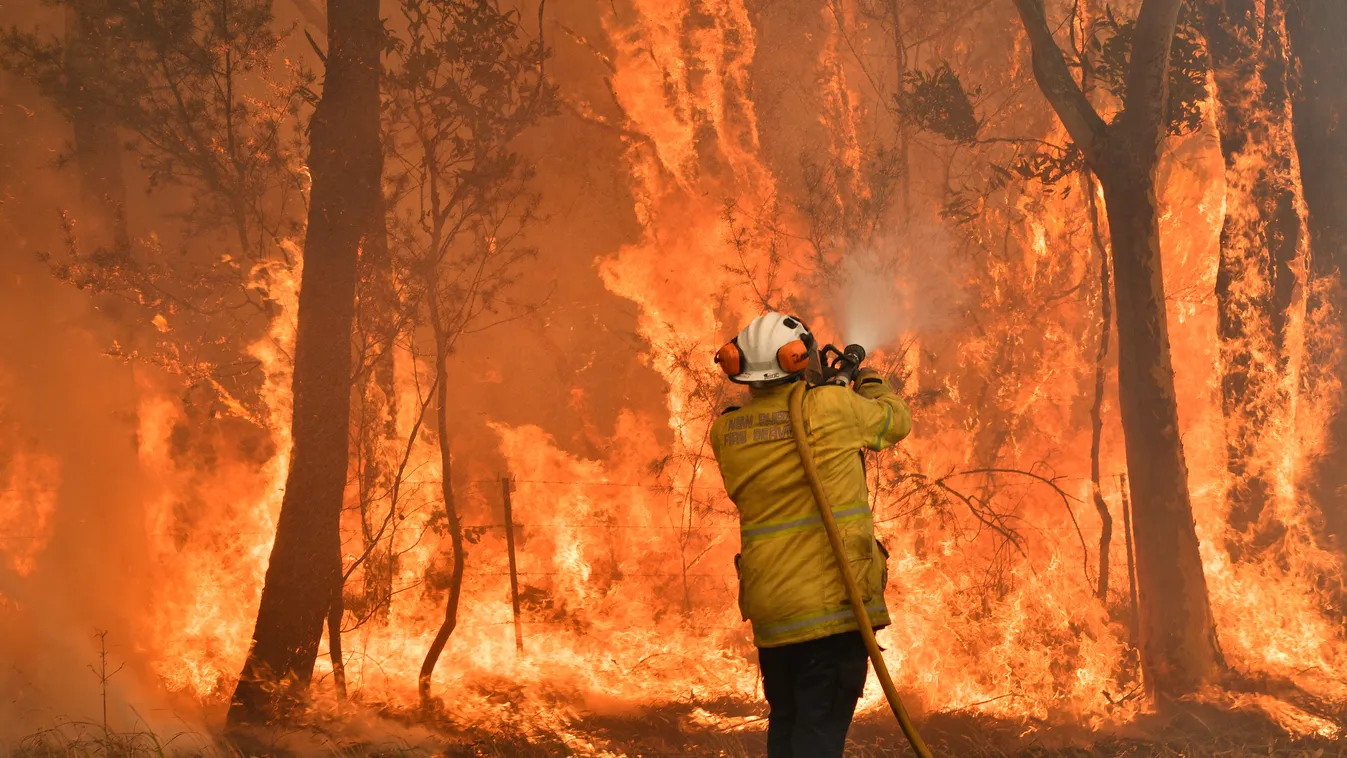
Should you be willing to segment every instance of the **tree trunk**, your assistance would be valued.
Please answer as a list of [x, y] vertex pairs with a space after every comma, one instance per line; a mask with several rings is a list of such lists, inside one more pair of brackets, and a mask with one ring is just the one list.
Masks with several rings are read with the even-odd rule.
[[379, 112], [380, 53], [384, 40], [377, 4], [357, 0], [330, 0], [327, 68], [323, 94], [312, 119], [309, 167], [313, 179], [298, 316], [293, 387], [293, 451], [275, 540], [266, 574], [253, 642], [231, 702], [228, 721], [234, 725], [287, 719], [303, 701], [312, 673], [323, 626], [341, 570], [339, 522], [347, 470], [351, 383], [351, 341], [358, 249], [368, 226], [362, 222], [379, 198], [381, 163]]
[[[427, 653], [418, 677], [418, 691], [423, 708], [431, 704], [430, 683], [437, 662], [456, 626], [465, 565], [464, 543], [461, 519], [457, 511], [451, 476], [451, 445], [448, 427], [447, 400], [448, 383], [446, 378], [448, 341], [436, 327], [437, 352], [436, 357], [437, 382], [436, 387], [436, 414], [438, 429], [438, 440], [442, 470], [441, 480], [442, 494], [453, 554], [453, 560], [444, 619]], [[431, 297], [431, 316], [438, 326], [440, 317], [432, 283]]]
[[97, 79], [97, 68], [101, 63], [101, 50], [106, 43], [98, 28], [102, 20], [96, 10], [77, 3], [66, 9], [67, 42], [65, 64], [75, 91], [70, 94], [69, 112], [74, 134], [73, 142], [75, 161], [79, 173], [82, 214], [81, 218], [92, 231], [97, 246], [109, 245], [124, 249], [129, 243], [125, 212], [125, 187], [121, 159], [122, 152], [115, 123], [97, 93], [90, 91], [84, 83]]
[[1014, 0], [1032, 45], [1034, 73], [1040, 87], [1103, 186], [1113, 254], [1118, 350], [1120, 406], [1133, 511], [1142, 662], [1148, 690], [1160, 700], [1193, 693], [1215, 678], [1224, 668], [1214, 629], [1188, 489], [1186, 462], [1180, 435], [1167, 325], [1155, 180], [1160, 148], [1167, 130], [1169, 60], [1182, 0], [1144, 0], [1138, 13], [1127, 70], [1127, 87], [1123, 111], [1112, 124], [1105, 123], [1077, 84], [1049, 25], [1042, 0]]
[[910, 131], [903, 110], [906, 105], [906, 80], [909, 72], [907, 52], [904, 37], [902, 22], [902, 9], [899, 0], [889, 0], [889, 14], [891, 18], [893, 43], [895, 52], [897, 81], [896, 94], [896, 111], [899, 157], [899, 181], [901, 217], [904, 225], [910, 225], [912, 212], [911, 199]]
[[389, 521], [394, 470], [385, 452], [397, 443], [397, 401], [393, 345], [397, 334], [396, 313], [397, 295], [394, 289], [392, 258], [388, 250], [387, 223], [381, 196], [377, 211], [369, 220], [371, 230], [361, 251], [358, 303], [362, 332], [359, 336], [367, 365], [361, 379], [358, 438], [360, 446], [359, 497], [362, 523], [363, 549], [368, 555], [363, 568], [363, 595], [365, 616], [383, 621], [387, 619], [391, 604], [393, 576], [397, 568], [391, 542], [396, 530], [382, 528]]
[[1136, 584], [1134, 548], [1130, 498], [1128, 494], [1127, 478], [1125, 474], [1119, 476], [1119, 489], [1121, 500], [1124, 528], [1124, 539], [1128, 574], [1129, 608], [1129, 646], [1134, 650], [1139, 649], [1139, 604]]
[[343, 596], [344, 584], [339, 575], [327, 616], [327, 622], [329, 645], [329, 657], [333, 670], [333, 680], [338, 700], [346, 700], [348, 695], [342, 648], [341, 627], [344, 614], [344, 601]]
[[[1294, 176], [1296, 152], [1289, 125], [1291, 117], [1288, 57], [1283, 5], [1278, 0], [1268, 1], [1262, 14], [1254, 0], [1207, 0], [1201, 10], [1215, 74], [1221, 147], [1226, 166], [1226, 214], [1223, 225], [1216, 291], [1222, 362], [1222, 408], [1226, 419], [1227, 465], [1232, 484], [1226, 494], [1231, 506], [1230, 527], [1243, 536], [1227, 543], [1234, 557], [1265, 549], [1280, 531], [1263, 516], [1273, 493], [1273, 458], [1291, 441], [1276, 438], [1276, 427], [1287, 424], [1292, 404], [1284, 377], [1302, 345], [1287, 345], [1288, 325], [1304, 302], [1301, 276], [1309, 245], [1300, 211], [1302, 203]], [[1250, 545], [1251, 529], [1259, 533]]]
[[[1094, 397], [1091, 408], [1091, 478], [1093, 502], [1101, 521], [1098, 560], [1099, 564], [1096, 594], [1102, 605], [1107, 606], [1110, 577], [1110, 550], [1113, 531], [1113, 520], [1102, 492], [1101, 464], [1103, 422], [1103, 405], [1107, 386], [1108, 358], [1112, 328], [1112, 275], [1109, 249], [1103, 238], [1098, 199], [1098, 186], [1093, 172], [1087, 167], [1080, 172], [1087, 204], [1092, 246], [1099, 258], [1100, 336], [1095, 358]], [[1102, 13], [1091, 0], [1085, 0], [1079, 7], [1082, 37], [1086, 42], [1082, 45], [1081, 62], [1081, 89], [1087, 100], [1093, 95], [1095, 86], [1094, 65], [1090, 59], [1091, 43], [1095, 38]]]
[[1093, 173], [1087, 169], [1081, 173], [1087, 198], [1093, 246], [1099, 257], [1100, 307], [1100, 333], [1095, 362], [1094, 397], [1091, 409], [1091, 477], [1093, 501], [1101, 522], [1099, 545], [1099, 567], [1096, 594], [1101, 603], [1107, 604], [1108, 597], [1110, 565], [1110, 548], [1113, 531], [1113, 519], [1102, 493], [1101, 478], [1101, 455], [1103, 424], [1102, 408], [1105, 396], [1108, 367], [1107, 362], [1112, 323], [1111, 265], [1108, 248], [1103, 241], [1097, 199], [1097, 189]]
[[1216, 641], [1188, 489], [1186, 463], [1179, 428], [1166, 318], [1153, 161], [1135, 156], [1155, 153], [1150, 140], [1138, 145], [1120, 139], [1102, 176], [1114, 258], [1118, 332], [1120, 404], [1133, 513], [1143, 670], [1149, 690], [1160, 697], [1192, 694], [1214, 678], [1224, 665]]
[[[1293, 106], [1295, 135], [1312, 248], [1312, 277], [1331, 287], [1311, 306], [1316, 313], [1329, 306], [1341, 328], [1347, 329], [1347, 290], [1340, 278], [1347, 270], [1347, 55], [1347, 4], [1337, 0], [1287, 0], [1287, 24], [1300, 75]], [[1338, 551], [1347, 550], [1347, 381], [1339, 389], [1338, 410], [1331, 424], [1327, 449], [1315, 468], [1313, 479], [1316, 499], [1322, 509], [1327, 535], [1337, 542]], [[1340, 379], [1347, 376], [1347, 351], [1338, 351], [1338, 364], [1323, 371]]]

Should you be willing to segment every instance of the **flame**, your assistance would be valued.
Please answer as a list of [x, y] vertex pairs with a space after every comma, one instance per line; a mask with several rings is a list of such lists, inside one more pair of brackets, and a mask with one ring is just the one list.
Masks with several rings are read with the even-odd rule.
[[61, 474], [59, 460], [41, 453], [19, 450], [6, 452], [3, 467], [0, 471], [4, 484], [0, 488], [0, 557], [8, 568], [21, 577], [33, 573], [36, 559], [51, 537], [51, 520], [57, 504], [57, 494]]
[[[214, 451], [212, 465], [205, 465], [181, 439], [192, 431], [183, 405], [142, 377], [143, 394], [139, 410], [139, 454], [143, 470], [155, 473], [158, 496], [147, 503], [146, 516], [158, 598], [145, 626], [154, 641], [154, 668], [169, 690], [187, 692], [209, 701], [228, 697], [248, 649], [283, 492], [290, 450], [291, 364], [301, 268], [261, 266], [253, 274], [256, 282], [267, 281], [268, 294], [280, 307], [267, 336], [248, 350], [260, 362], [265, 379], [262, 395], [267, 411], [267, 439], [230, 437], [227, 431], [200, 444]], [[231, 447], [252, 446], [254, 455], [232, 455]]]
[[[0, 572], [10, 573], [19, 578], [31, 576], [37, 567], [37, 561], [52, 538], [53, 518], [59, 503], [59, 494], [62, 481], [62, 459], [42, 449], [36, 441], [25, 438], [21, 426], [11, 419], [5, 407], [0, 404]], [[0, 374], [0, 389], [6, 389], [11, 377]], [[0, 591], [0, 607], [13, 600]]]
[[[470, 536], [459, 623], [431, 681], [444, 713], [458, 722], [561, 737], [573, 750], [604, 756], [614, 748], [576, 726], [588, 714], [633, 713], [650, 704], [687, 702], [689, 725], [750, 728], [717, 708], [761, 699], [751, 638], [735, 607], [737, 522], [706, 444], [710, 423], [735, 397], [709, 360], [712, 349], [767, 304], [800, 309], [820, 334], [830, 334], [825, 269], [854, 252], [835, 239], [811, 249], [809, 221], [790, 199], [800, 183], [772, 146], [753, 67], [762, 33], [744, 0], [633, 0], [623, 12], [603, 10], [599, 25], [611, 50], [611, 93], [621, 114], [622, 166], [638, 230], [617, 249], [594, 251], [596, 276], [609, 293], [636, 305], [641, 361], [663, 381], [661, 405], [622, 408], [606, 444], [580, 455], [542, 426], [490, 421], [488, 442], [513, 481], [514, 528], [503, 523], [500, 474], [470, 450], [455, 447], [457, 506]], [[891, 670], [915, 711], [968, 713], [1106, 729], [1144, 712], [1130, 640], [1127, 564], [1122, 539], [1124, 457], [1112, 364], [1105, 402], [1101, 489], [1114, 525], [1108, 598], [1094, 598], [1101, 525], [1090, 503], [1090, 408], [1099, 304], [1085, 197], [1032, 187], [986, 207], [940, 260], [943, 276], [912, 280], [906, 268], [879, 272], [897, 293], [958, 301], [962, 307], [903, 335], [903, 344], [873, 359], [900, 372], [918, 403], [915, 434], [894, 453], [869, 457], [877, 530], [892, 554], [888, 600], [895, 621], [880, 636]], [[1256, 155], [1228, 179], [1212, 141], [1197, 135], [1168, 146], [1162, 173], [1162, 233], [1176, 384], [1196, 522], [1221, 645], [1228, 663], [1245, 674], [1290, 680], [1326, 700], [1347, 701], [1347, 638], [1323, 597], [1322, 578], [1342, 575], [1339, 559], [1315, 541], [1315, 507], [1303, 493], [1307, 464], [1324, 449], [1339, 378], [1319, 375], [1343, 342], [1331, 313], [1303, 307], [1321, 284], [1304, 281], [1287, 333], [1292, 350], [1276, 390], [1290, 401], [1277, 407], [1256, 455], [1274, 476], [1274, 515], [1288, 530], [1276, 554], [1235, 562], [1226, 547], [1230, 506], [1214, 291], [1220, 232], [1227, 210], [1246, 207], [1241, 172], [1258, 171]], [[247, 651], [289, 462], [290, 376], [300, 270], [275, 263], [253, 273], [278, 310], [268, 334], [247, 350], [262, 366], [261, 414], [230, 408], [238, 423], [205, 424], [162, 376], [138, 373], [138, 453], [152, 489], [144, 507], [155, 589], [140, 645], [166, 688], [217, 707], [229, 694]], [[444, 612], [449, 543], [443, 533], [438, 430], [417, 427], [430, 365], [400, 342], [394, 357], [395, 433], [379, 454], [406, 463], [399, 501], [381, 503], [390, 525], [393, 594], [385, 617], [345, 617], [345, 672], [353, 699], [394, 709], [417, 707], [417, 674]], [[843, 168], [829, 201], [841, 206], [869, 196], [861, 174], [872, 103], [829, 11], [808, 18], [822, 25], [793, 65], [814, 74], [818, 162]], [[19, 576], [31, 572], [47, 541], [62, 470], [60, 460], [22, 449], [0, 460], [0, 560]], [[1337, 738], [1340, 725], [1272, 695], [1240, 696], [1212, 690], [1205, 700], [1262, 711], [1291, 732]], [[515, 529], [524, 649], [516, 650], [505, 529]], [[353, 484], [342, 528], [347, 567], [361, 558], [362, 535]], [[576, 415], [594, 397], [618, 394], [608, 386], [574, 386], [564, 393]], [[325, 649], [316, 671], [318, 706], [334, 708]], [[1023, 85], [1030, 72], [1009, 65], [994, 78]], [[861, 706], [872, 714], [885, 706], [873, 681]], [[742, 214], [771, 217], [745, 238]], [[592, 419], [582, 419], [587, 438], [603, 440]], [[761, 290], [770, 271], [779, 291]]]

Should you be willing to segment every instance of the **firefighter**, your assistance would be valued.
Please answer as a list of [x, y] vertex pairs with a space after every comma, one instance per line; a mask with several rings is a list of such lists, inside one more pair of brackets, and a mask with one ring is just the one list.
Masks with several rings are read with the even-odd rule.
[[[800, 319], [771, 312], [755, 319], [717, 353], [716, 361], [733, 382], [750, 386], [751, 399], [745, 406], [728, 408], [713, 425], [711, 440], [727, 493], [740, 513], [742, 551], [735, 560], [739, 578], [739, 604], [742, 617], [751, 623], [770, 712], [767, 736], [769, 758], [841, 758], [854, 711], [868, 675], [868, 657], [843, 581], [793, 440], [788, 403], [791, 388], [817, 360], [816, 342]], [[884, 597], [887, 552], [875, 538], [861, 451], [886, 449], [905, 437], [912, 427], [909, 408], [877, 371], [861, 368], [852, 387], [827, 385], [808, 388], [803, 405], [808, 438], [824, 489], [831, 498], [848, 557], [874, 628], [890, 623]]]

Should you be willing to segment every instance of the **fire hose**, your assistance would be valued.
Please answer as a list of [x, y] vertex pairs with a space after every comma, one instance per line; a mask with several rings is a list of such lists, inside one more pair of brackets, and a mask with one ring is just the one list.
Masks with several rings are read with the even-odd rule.
[[[806, 478], [812, 491], [847, 591], [850, 603], [881, 687], [903, 733], [919, 758], [931, 758], [931, 754], [915, 727], [902, 703], [877, 642], [861, 592], [851, 568], [836, 520], [832, 512], [832, 503], [822, 485], [807, 438], [803, 410], [803, 402], [808, 383], [801, 381], [796, 384], [789, 397], [789, 408], [793, 435]], [[855, 360], [855, 368], [850, 369], [853, 376], [861, 361]]]

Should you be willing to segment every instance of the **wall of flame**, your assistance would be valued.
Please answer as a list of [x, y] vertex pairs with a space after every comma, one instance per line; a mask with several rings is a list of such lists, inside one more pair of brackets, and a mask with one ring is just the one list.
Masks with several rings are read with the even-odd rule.
[[[566, 733], [583, 714], [625, 712], [653, 704], [751, 701], [760, 696], [750, 637], [735, 608], [736, 522], [705, 442], [710, 419], [736, 396], [710, 365], [712, 350], [759, 310], [762, 279], [775, 270], [785, 302], [829, 337], [841, 327], [827, 267], [857, 252], [834, 246], [831, 260], [817, 257], [801, 207], [803, 156], [847, 169], [854, 193], [867, 152], [893, 128], [861, 62], [880, 56], [885, 41], [848, 10], [857, 38], [843, 37], [832, 12], [802, 0], [757, 7], [742, 0], [633, 0], [608, 7], [548, 9], [565, 110], [528, 139], [550, 216], [535, 232], [542, 258], [520, 287], [557, 293], [539, 314], [467, 342], [455, 371], [457, 430], [429, 430], [412, 449], [394, 540], [399, 554], [389, 617], [346, 634], [346, 661], [353, 697], [370, 704], [413, 706], [417, 671], [441, 617], [447, 545], [432, 528], [440, 473], [434, 435], [455, 433], [459, 506], [480, 537], [469, 549], [462, 618], [432, 682], [446, 712], [467, 723]], [[896, 453], [870, 459], [879, 529], [892, 554], [889, 600], [896, 622], [880, 635], [896, 677], [917, 711], [955, 710], [1100, 727], [1125, 721], [1146, 706], [1127, 696], [1128, 614], [1119, 475], [1125, 471], [1111, 370], [1103, 447], [1104, 493], [1116, 525], [1109, 602], [1092, 598], [1100, 524], [1089, 503], [1089, 419], [1099, 296], [1083, 196], [1031, 186], [986, 203], [984, 216], [958, 229], [939, 219], [934, 201], [962, 160], [949, 146], [918, 141], [914, 154], [915, 227], [928, 247], [878, 240], [906, 260], [885, 284], [910, 308], [932, 313], [876, 359], [902, 373], [917, 406], [915, 435]], [[266, 270], [266, 286], [285, 309], [250, 351], [264, 370], [265, 429], [220, 424], [209, 439], [194, 439], [182, 390], [149, 368], [94, 367], [100, 316], [65, 295], [47, 308], [56, 317], [27, 334], [17, 324], [42, 311], [35, 295], [6, 304], [8, 354], [0, 365], [0, 620], [28, 631], [0, 642], [1, 684], [21, 688], [25, 708], [0, 726], [14, 730], [94, 707], [96, 683], [71, 673], [95, 657], [91, 633], [112, 628], [116, 655], [133, 664], [114, 689], [118, 720], [217, 717], [245, 656], [288, 463], [289, 366], [298, 270]], [[1223, 546], [1226, 481], [1213, 293], [1219, 227], [1230, 202], [1216, 145], [1206, 132], [1167, 145], [1162, 179], [1165, 268], [1181, 413], [1199, 535], [1223, 651], [1231, 665], [1251, 675], [1287, 679], [1331, 700], [1347, 699], [1347, 639], [1322, 597], [1324, 578], [1342, 572], [1337, 557], [1318, 546], [1300, 477], [1322, 444], [1335, 378], [1290, 379], [1298, 399], [1260, 453], [1276, 459], [1276, 514], [1290, 528], [1276, 560], [1233, 564]], [[987, 12], [918, 51], [955, 59], [990, 93], [1032, 87], [1007, 11]], [[523, 655], [515, 653], [498, 477], [512, 476], [525, 606]], [[1063, 138], [1036, 97], [988, 98], [988, 128]], [[912, 483], [939, 481], [1001, 509], [1022, 538], [1013, 545], [965, 509], [935, 506]], [[1295, 731], [1335, 733], [1333, 724], [1268, 696], [1207, 695], [1266, 711]], [[411, 430], [423, 364], [399, 354], [400, 433]], [[1340, 335], [1326, 322], [1302, 324], [1304, 356], [1335, 350]], [[319, 657], [319, 706], [334, 707], [327, 660]], [[27, 246], [41, 244], [13, 212], [5, 220]], [[359, 521], [348, 527], [348, 562], [359, 553]], [[57, 370], [66, 396], [36, 391]], [[43, 421], [32, 409], [72, 403]], [[3, 284], [16, 297], [33, 279]]]

